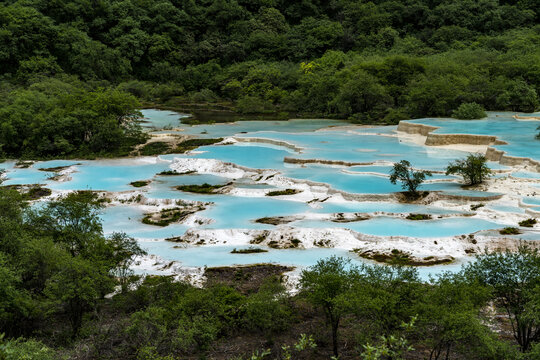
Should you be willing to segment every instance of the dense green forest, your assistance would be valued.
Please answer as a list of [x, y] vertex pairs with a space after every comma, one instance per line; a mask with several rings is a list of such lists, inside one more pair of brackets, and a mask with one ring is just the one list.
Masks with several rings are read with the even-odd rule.
[[344, 359], [469, 359], [532, 360], [540, 357], [540, 252], [524, 247], [517, 253], [482, 254], [456, 274], [444, 274], [428, 282], [422, 281], [413, 267], [363, 265], [358, 268], [342, 258], [327, 258], [301, 273], [298, 291], [289, 293], [282, 283], [280, 274], [288, 268], [270, 265], [205, 270], [208, 280], [202, 289], [167, 276], [149, 276], [143, 281], [130, 270], [136, 256], [144, 254], [135, 240], [121, 233], [104, 236], [98, 214], [103, 204], [92, 192], [76, 192], [40, 207], [29, 207], [17, 191], [0, 187], [0, 359], [128, 359], [151, 360], [194, 359], [330, 359], [332, 355]]
[[[482, 109], [531, 112], [539, 107], [540, 75], [540, 5], [537, 0], [459, 0], [292, 1], [274, 0], [200, 1], [102, 0], [51, 1], [47, 0], [8, 1], [0, 3], [0, 108], [9, 110], [0, 114], [0, 141], [5, 155], [35, 157], [123, 154], [129, 146], [142, 140], [125, 121], [110, 121], [135, 114], [136, 104], [129, 94], [144, 102], [177, 108], [192, 104], [208, 108], [229, 109], [246, 114], [272, 113], [278, 118], [320, 116], [350, 119], [354, 121], [395, 123], [400, 119], [429, 116], [449, 116], [462, 105], [467, 105], [455, 116], [482, 115]], [[80, 123], [91, 129], [97, 119], [119, 137], [80, 131]], [[101, 98], [102, 109], [94, 110], [95, 103], [84, 98], [101, 92], [119, 90], [112, 99], [107, 96]], [[43, 115], [43, 119], [30, 121], [26, 104], [29, 98], [39, 101], [30, 111]], [[61, 114], [50, 114], [48, 106], [55, 107]], [[101, 110], [110, 111], [107, 121]], [[44, 137], [43, 144], [36, 137]]]

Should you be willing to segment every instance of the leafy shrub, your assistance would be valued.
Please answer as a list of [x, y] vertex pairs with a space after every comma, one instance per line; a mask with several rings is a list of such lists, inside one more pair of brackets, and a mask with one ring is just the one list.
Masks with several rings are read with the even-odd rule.
[[158, 142], [152, 142], [145, 145], [141, 148], [140, 153], [141, 155], [146, 156], [151, 156], [163, 154], [167, 152], [170, 148], [170, 144], [163, 142], [156, 141]]
[[233, 254], [244, 254], [261, 253], [268, 252], [268, 250], [263, 249], [250, 246], [250, 247], [243, 249], [238, 249], [234, 248], [231, 252]]
[[195, 193], [208, 194], [215, 194], [217, 190], [229, 184], [223, 185], [211, 185], [207, 183], [205, 183], [201, 185], [182, 185], [175, 188], [181, 191]]
[[135, 181], [130, 183], [130, 185], [137, 188], [146, 186], [147, 185], [151, 182], [147, 180], [142, 180], [144, 181]]
[[531, 219], [522, 220], [524, 221], [519, 222], [519, 225], [523, 227], [533, 227], [537, 222], [537, 220], [533, 218], [529, 218]]
[[428, 214], [416, 214], [410, 213], [406, 218], [406, 219], [411, 220], [427, 220], [432, 219], [432, 216]]
[[520, 230], [518, 228], [514, 227], [506, 227], [499, 231], [500, 234], [505, 235], [516, 235], [521, 234]]
[[4, 335], [0, 333], [0, 359], [5, 360], [19, 360], [23, 359], [40, 360], [51, 360], [58, 359], [54, 351], [38, 341], [32, 339], [26, 340], [22, 338], [14, 340], [4, 340]]
[[483, 204], [474, 204], [476, 205], [471, 205], [470, 208], [473, 212], [474, 211], [480, 208], [486, 206]]
[[486, 117], [487, 115], [483, 107], [475, 102], [469, 103], [464, 103], [460, 105], [457, 109], [452, 112], [452, 117], [459, 119], [480, 119]]
[[266, 196], [275, 196], [290, 195], [294, 195], [299, 193], [301, 191], [294, 189], [284, 189], [286, 190], [281, 190], [271, 191], [267, 193], [266, 192]]
[[221, 142], [224, 138], [209, 138], [211, 139], [203, 138], [197, 138], [193, 139], [189, 139], [182, 142], [177, 145], [171, 152], [174, 153], [182, 153], [196, 149], [196, 147], [213, 145], [213, 144]]

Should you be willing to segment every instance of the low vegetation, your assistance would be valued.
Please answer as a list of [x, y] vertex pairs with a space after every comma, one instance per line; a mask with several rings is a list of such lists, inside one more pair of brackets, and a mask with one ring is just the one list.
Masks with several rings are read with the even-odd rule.
[[506, 227], [502, 229], [498, 232], [502, 235], [516, 235], [521, 234], [521, 232], [518, 228], [514, 227]]
[[470, 209], [473, 211], [478, 210], [480, 208], [485, 206], [486, 205], [481, 203], [479, 204], [475, 204], [470, 206]]
[[141, 181], [135, 181], [130, 183], [130, 185], [137, 188], [146, 186], [152, 182], [148, 180], [145, 180]]
[[173, 208], [164, 209], [157, 213], [151, 213], [144, 216], [142, 220], [144, 224], [164, 227], [170, 225], [168, 224], [179, 222], [198, 211], [203, 210], [203, 208], [201, 207], [195, 209], [189, 208], [187, 209], [183, 207], [175, 207]]
[[537, 220], [534, 218], [530, 218], [519, 222], [519, 226], [526, 227], [534, 227], [535, 224], [537, 224]]
[[28, 168], [34, 164], [34, 163], [35, 162], [31, 161], [18, 160], [15, 164], [15, 168], [22, 168], [20, 169]]
[[37, 200], [43, 197], [49, 196], [52, 194], [52, 190], [38, 185], [35, 185], [30, 187], [22, 192], [23, 198], [23, 199], [28, 200]]
[[432, 219], [432, 215], [428, 214], [418, 214], [410, 213], [406, 218], [406, 219], [411, 220], [428, 220]]
[[155, 174], [161, 176], [171, 176], [182, 175], [186, 175], [196, 173], [196, 171], [193, 171], [179, 172], [175, 170], [166, 170], [168, 171], [163, 171], [159, 173]]
[[156, 142], [151, 142], [143, 146], [139, 151], [140, 155], [146, 156], [150, 156], [159, 155], [167, 153], [170, 149], [170, 144], [165, 142], [155, 141]]
[[481, 183], [492, 175], [492, 171], [486, 164], [487, 160], [485, 156], [481, 154], [469, 154], [466, 158], [457, 160], [448, 164], [446, 171], [446, 175], [457, 174], [462, 176], [467, 185], [476, 185]]
[[71, 164], [73, 165], [60, 166], [56, 167], [44, 168], [38, 168], [39, 171], [50, 172], [56, 173], [67, 169], [74, 165], [81, 165], [79, 164]]
[[182, 142], [177, 145], [174, 149], [170, 150], [171, 153], [182, 153], [193, 150], [201, 146], [209, 146], [220, 142], [224, 139], [222, 138], [209, 139], [205, 138], [197, 138], [193, 139], [189, 139]]
[[230, 185], [230, 182], [229, 184], [221, 185], [211, 185], [207, 183], [205, 183], [201, 185], [185, 185], [177, 186], [176, 189], [181, 191], [194, 193], [205, 194], [216, 194], [217, 190], [221, 189], [226, 186]]
[[259, 248], [250, 246], [250, 247], [242, 249], [238, 249], [234, 248], [231, 252], [233, 254], [244, 254], [263, 253], [267, 252], [269, 251], [261, 248]]
[[366, 259], [373, 260], [380, 263], [402, 266], [429, 266], [453, 263], [454, 259], [449, 257], [439, 258], [433, 256], [429, 256], [422, 258], [413, 258], [410, 254], [396, 249], [394, 249], [388, 253], [387, 252], [367, 251], [352, 250], [361, 257]]
[[291, 222], [295, 220], [294, 219], [289, 217], [280, 216], [276, 216], [274, 217], [265, 217], [256, 219], [255, 222], [258, 223], [273, 225], [277, 225], [286, 224]]
[[295, 189], [285, 189], [283, 190], [279, 190], [267, 192], [265, 195], [268, 196], [275, 196], [290, 195], [294, 195], [299, 193], [302, 191]]

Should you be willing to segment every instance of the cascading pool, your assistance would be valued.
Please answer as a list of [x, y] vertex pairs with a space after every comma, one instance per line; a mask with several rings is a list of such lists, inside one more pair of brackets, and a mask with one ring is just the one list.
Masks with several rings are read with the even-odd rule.
[[[336, 120], [253, 121], [224, 124], [185, 126], [180, 120], [188, 115], [166, 111], [147, 109], [142, 111], [145, 119], [143, 126], [152, 129], [175, 128], [178, 134], [194, 135], [213, 138], [230, 136], [264, 139], [269, 142], [237, 142], [227, 145], [202, 146], [192, 153], [105, 160], [58, 160], [37, 162], [27, 168], [15, 168], [15, 160], [0, 164], [6, 171], [4, 185], [41, 184], [55, 191], [80, 190], [95, 190], [141, 194], [148, 200], [162, 201], [166, 199], [196, 201], [212, 203], [196, 215], [207, 220], [195, 225], [173, 224], [163, 227], [142, 224], [145, 209], [135, 203], [105, 207], [102, 216], [104, 229], [107, 233], [123, 231], [138, 239], [150, 253], [186, 266], [216, 266], [268, 262], [302, 266], [314, 264], [317, 259], [335, 254], [361, 260], [344, 248], [284, 249], [249, 255], [230, 254], [231, 246], [184, 246], [164, 241], [165, 238], [182, 236], [188, 229], [195, 227], [205, 230], [226, 229], [272, 230], [276, 226], [254, 222], [257, 218], [279, 216], [298, 216], [302, 218], [287, 225], [298, 228], [345, 228], [367, 235], [424, 238], [451, 237], [515, 225], [513, 216], [522, 215], [527, 211], [516, 204], [486, 204], [485, 209], [499, 214], [490, 218], [456, 216], [470, 208], [450, 209], [439, 206], [401, 203], [388, 199], [355, 201], [321, 200], [313, 203], [302, 198], [266, 197], [265, 192], [278, 189], [276, 185], [257, 182], [251, 178], [233, 178], [207, 173], [166, 176], [157, 174], [169, 170], [175, 158], [214, 159], [253, 169], [272, 169], [287, 178], [325, 184], [328, 190], [356, 194], [386, 194], [401, 191], [401, 187], [390, 183], [388, 177], [393, 163], [403, 159], [409, 160], [414, 167], [437, 172], [421, 189], [478, 198], [500, 193], [462, 188], [454, 176], [446, 176], [443, 172], [448, 162], [467, 155], [465, 151], [419, 145], [401, 140], [395, 134], [397, 126], [377, 127], [354, 127]], [[488, 119], [471, 121], [440, 119], [421, 119], [416, 122], [441, 127], [437, 133], [463, 133], [495, 135], [510, 143], [499, 147], [514, 156], [524, 156], [540, 160], [540, 143], [525, 136], [538, 123], [513, 120], [508, 114], [492, 113]], [[231, 182], [237, 191], [232, 194], [198, 194], [179, 191], [175, 186], [201, 184], [224, 185]], [[368, 220], [337, 224], [329, 220], [334, 213], [378, 213]], [[379, 213], [419, 213], [433, 215], [433, 220], [413, 221]], [[540, 174], [519, 169], [511, 174], [518, 179], [529, 179], [535, 187], [540, 183]], [[314, 159], [368, 164], [361, 166], [306, 164], [300, 162]], [[540, 189], [537, 195], [523, 195], [521, 201], [532, 208], [540, 209]], [[57, 173], [38, 169], [70, 166], [61, 181], [50, 178]], [[421, 269], [423, 274], [459, 268], [458, 264]], [[540, 240], [540, 233], [536, 227], [523, 235], [524, 239]], [[139, 180], [151, 180], [150, 185], [135, 189], [130, 183]], [[491, 162], [490, 167], [510, 172], [510, 168]], [[284, 157], [297, 159], [299, 163], [285, 163]], [[295, 146], [281, 146], [281, 141]]]

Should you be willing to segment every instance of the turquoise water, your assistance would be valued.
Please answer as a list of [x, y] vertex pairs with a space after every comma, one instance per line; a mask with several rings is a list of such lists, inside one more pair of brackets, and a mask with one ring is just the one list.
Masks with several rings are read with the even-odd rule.
[[505, 212], [514, 213], [525, 213], [525, 209], [524, 209], [517, 207], [501, 205], [492, 205], [490, 204], [486, 206], [486, 207], [493, 210]]
[[[383, 136], [363, 135], [347, 132], [332, 131], [328, 130], [308, 134], [304, 133], [292, 133], [260, 132], [244, 135], [248, 137], [257, 137], [289, 142], [304, 148], [302, 154], [292, 156], [301, 159], [312, 159], [335, 160], [364, 163], [375, 162], [395, 162], [405, 159], [410, 159], [414, 167], [418, 168], [441, 171], [445, 169], [448, 162], [464, 156], [465, 152], [447, 149], [430, 148], [400, 141], [397, 137]], [[394, 129], [397, 127], [388, 127]]]
[[141, 160], [137, 161], [125, 159], [127, 160], [114, 160], [86, 161], [81, 165], [76, 167], [77, 171], [70, 175], [73, 180], [66, 182], [62, 182], [53, 184], [54, 189], [67, 190], [75, 190], [84, 189], [114, 191], [134, 190], [128, 183], [135, 181], [151, 179], [157, 173], [169, 169], [169, 163], [165, 162], [146, 162]]
[[520, 178], [533, 179], [540, 179], [540, 173], [524, 172], [516, 172], [512, 173], [512, 176]]
[[141, 221], [144, 216], [144, 211], [135, 206], [127, 206], [118, 206], [105, 208], [101, 216], [103, 223], [103, 228], [106, 233], [119, 232], [124, 232], [133, 237], [140, 239], [162, 239], [181, 235], [189, 228], [181, 224], [172, 224], [166, 227], [162, 227], [143, 224]]
[[500, 228], [502, 226], [485, 220], [473, 218], [449, 218], [421, 221], [416, 221], [387, 217], [378, 217], [368, 220], [347, 223], [343, 224], [339, 223], [332, 223], [321, 221], [301, 221], [294, 224], [300, 227], [317, 228], [344, 227], [364, 234], [382, 236], [405, 236], [425, 238], [435, 237], [445, 237], [466, 234], [481, 230]]
[[[205, 174], [195, 174], [175, 176], [157, 176], [159, 172], [167, 170], [175, 157], [208, 159], [215, 159], [257, 169], [275, 169], [287, 177], [323, 183], [334, 189], [357, 194], [384, 194], [401, 190], [401, 186], [391, 184], [387, 178], [394, 162], [408, 158], [415, 168], [443, 171], [449, 162], [468, 154], [461, 151], [427, 147], [401, 141], [395, 136], [396, 126], [346, 129], [329, 127], [345, 123], [333, 120], [253, 121], [226, 124], [187, 126], [180, 121], [186, 114], [149, 109], [142, 112], [151, 121], [143, 125], [149, 128], [180, 127], [186, 130], [181, 133], [211, 137], [239, 136], [256, 137], [288, 142], [302, 148], [300, 153], [285, 147], [262, 143], [242, 143], [201, 147], [191, 154], [172, 154], [155, 157], [88, 161], [60, 160], [38, 162], [27, 169], [14, 169], [14, 160], [0, 164], [7, 172], [6, 185], [42, 183], [54, 190], [103, 190], [116, 192], [136, 190], [128, 183], [139, 180], [152, 180], [150, 185], [137, 189], [150, 199], [179, 199], [213, 203], [198, 215], [213, 221], [200, 227], [206, 229], [272, 229], [274, 226], [255, 223], [254, 219], [271, 216], [347, 213], [355, 212], [420, 213], [433, 214], [435, 219], [428, 221], [412, 221], [383, 216], [364, 221], [349, 223], [303, 220], [288, 225], [299, 227], [329, 228], [334, 227], [348, 228], [361, 233], [382, 236], [443, 237], [465, 234], [513, 225], [463, 217], [438, 219], [437, 215], [452, 214], [457, 212], [431, 206], [369, 201], [364, 202], [322, 203], [312, 207], [303, 202], [265, 197], [193, 194], [176, 190], [175, 186], [187, 184], [226, 184], [232, 180], [223, 177]], [[357, 257], [341, 249], [275, 250], [263, 254], [233, 255], [228, 247], [192, 247], [185, 249], [176, 249], [174, 244], [162, 241], [165, 237], [181, 236], [189, 228], [185, 225], [177, 224], [161, 227], [142, 224], [143, 211], [133, 204], [106, 208], [102, 215], [105, 232], [124, 231], [137, 238], [153, 254], [191, 266], [211, 266], [271, 262], [295, 265], [312, 265], [320, 258], [335, 254], [348, 256], [360, 262]], [[512, 120], [507, 114], [490, 114], [489, 120], [469, 121], [423, 119], [415, 121], [444, 127], [438, 132], [493, 134], [512, 143], [501, 148], [516, 156], [540, 157], [538, 143], [527, 138], [536, 122]], [[496, 194], [464, 189], [456, 182], [448, 182], [458, 178], [436, 173], [421, 189], [458, 195], [483, 196]], [[284, 157], [336, 160], [374, 164], [365, 166], [300, 165], [284, 163]], [[60, 182], [47, 179], [53, 174], [38, 169], [74, 165], [70, 181]], [[273, 189], [268, 185], [254, 183], [246, 179], [237, 179], [236, 187], [250, 190]], [[491, 209], [511, 213], [523, 213], [523, 209], [510, 206], [485, 204]], [[424, 275], [434, 271], [456, 269], [458, 264], [421, 270]], [[540, 207], [540, 197], [526, 197], [522, 200], [527, 204]], [[517, 172], [513, 176], [540, 179], [537, 173]], [[538, 231], [522, 235], [528, 239], [538, 238]], [[508, 168], [491, 162], [490, 167], [500, 169]]]
[[143, 116], [143, 122], [141, 122], [141, 126], [150, 130], [160, 129], [167, 128], [178, 128], [181, 124], [181, 119], [191, 116], [188, 114], [184, 114], [171, 111], [154, 109], [142, 109], [141, 112]]
[[248, 132], [253, 136], [259, 131], [309, 132], [331, 126], [348, 125], [347, 123], [339, 120], [319, 120], [297, 119], [299, 120], [281, 121], [242, 121], [230, 124], [224, 123], [187, 126], [184, 127], [183, 134], [196, 135], [202, 137], [212, 137], [210, 138], [226, 137]]
[[202, 216], [215, 219], [214, 223], [204, 226], [204, 228], [216, 229], [239, 228], [244, 229], [248, 228], [255, 229], [272, 229], [272, 225], [259, 224], [252, 221], [260, 218], [274, 216], [287, 216], [307, 212], [311, 209], [306, 203], [299, 202], [280, 200], [269, 197], [257, 198], [242, 197], [220, 196], [219, 199], [214, 199], [215, 205], [200, 214]]
[[540, 196], [536, 196], [538, 197], [524, 197], [522, 202], [529, 205], [540, 206]]
[[537, 128], [540, 124], [540, 122], [536, 120], [525, 121], [512, 118], [513, 113], [503, 113], [489, 112], [487, 118], [480, 120], [433, 119], [421, 119], [412, 121], [433, 126], [440, 126], [434, 133], [449, 134], [462, 134], [495, 135], [500, 139], [508, 142], [508, 145], [496, 145], [498, 149], [506, 151], [508, 155], [522, 157], [527, 157], [540, 160], [540, 142], [536, 141], [534, 137], [538, 133]]
[[[373, 262], [362, 259], [353, 253], [345, 249], [325, 248], [314, 248], [301, 250], [295, 249], [285, 249], [279, 250], [264, 248], [269, 251], [265, 253], [247, 254], [231, 254], [230, 252], [235, 248], [242, 248], [233, 246], [214, 246], [210, 247], [200, 246], [191, 246], [183, 248], [174, 248], [180, 244], [165, 242], [153, 242], [147, 241], [140, 244], [150, 253], [158, 255], [164, 259], [170, 261], [176, 261], [185, 266], [192, 267], [244, 265], [258, 263], [271, 263], [304, 267], [314, 265], [322, 258], [326, 258], [330, 256], [339, 256], [351, 259], [352, 263], [358, 265], [362, 263], [373, 264]], [[443, 271], [457, 271], [461, 268], [462, 263], [457, 262], [449, 265], [441, 265], [429, 267], [421, 267], [417, 268], [421, 279], [428, 280], [430, 276], [433, 276]]]
[[451, 214], [456, 212], [451, 210], [416, 204], [408, 204], [384, 202], [371, 202], [368, 201], [364, 202], [326, 203], [321, 203], [322, 208], [314, 210], [314, 212], [321, 213], [351, 213], [355, 212], [364, 213], [372, 213], [380, 211], [390, 213], [419, 213], [442, 214]]

